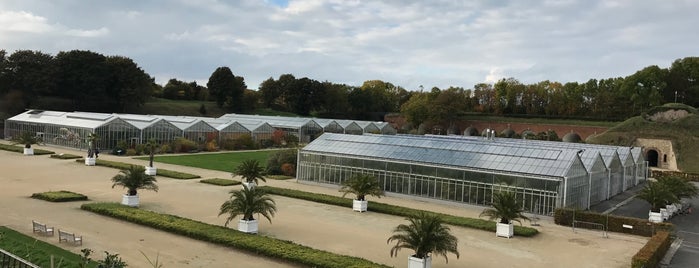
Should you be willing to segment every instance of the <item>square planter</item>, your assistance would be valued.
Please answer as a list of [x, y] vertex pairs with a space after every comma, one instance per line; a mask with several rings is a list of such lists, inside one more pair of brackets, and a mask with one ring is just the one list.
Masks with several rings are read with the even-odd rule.
[[368, 207], [368, 201], [364, 200], [364, 201], [357, 200], [353, 200], [353, 211], [364, 212], [366, 212]]
[[145, 169], [145, 173], [146, 175], [155, 176], [157, 173], [157, 169], [156, 167], [152, 167], [146, 166]]
[[411, 256], [409, 258], [408, 268], [431, 268], [431, 256], [427, 256], [427, 257], [423, 259]]
[[121, 204], [128, 206], [134, 207], [138, 207], [139, 205], [139, 197], [138, 195], [134, 195], [132, 196], [124, 194], [122, 200]]
[[33, 148], [24, 148], [23, 150], [23, 154], [26, 155], [33, 155], [34, 153], [34, 152]]
[[667, 221], [669, 219], [670, 215], [667, 209], [666, 208], [662, 208], [661, 207], [660, 212], [664, 221]]
[[248, 189], [252, 189], [256, 187], [256, 184], [253, 182], [247, 183], [249, 182], [242, 182], [242, 185], [246, 186]]
[[650, 222], [657, 223], [663, 222], [662, 214], [659, 212], [657, 212], [649, 211], [649, 217], [648, 219]]
[[500, 222], [496, 223], [496, 236], [499, 237], [504, 237], [509, 238], [513, 237], [513, 234], [514, 226], [512, 223], [508, 224], [504, 224]]
[[238, 225], [238, 230], [245, 233], [257, 234], [258, 232], [258, 221], [256, 220], [250, 220], [250, 221], [240, 219]]
[[96, 164], [96, 158], [92, 158], [86, 157], [85, 160], [85, 165], [88, 166], [95, 166]]
[[678, 210], [678, 207], [674, 204], [669, 204], [671, 205], [666, 205], [667, 212], [668, 212], [670, 216], [671, 216], [675, 215]]

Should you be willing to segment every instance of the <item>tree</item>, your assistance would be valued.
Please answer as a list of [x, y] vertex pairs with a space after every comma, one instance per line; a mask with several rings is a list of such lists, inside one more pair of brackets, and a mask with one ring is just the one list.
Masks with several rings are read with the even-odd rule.
[[153, 163], [155, 151], [158, 145], [157, 141], [154, 139], [150, 139], [146, 144], [147, 149], [148, 147], [149, 159], [149, 167], [153, 167]]
[[230, 191], [230, 199], [224, 202], [221, 206], [218, 215], [228, 214], [225, 224], [226, 227], [235, 217], [241, 215], [243, 216], [242, 220], [249, 221], [254, 220], [253, 214], [260, 214], [266, 218], [271, 224], [271, 217], [273, 217], [277, 211], [276, 204], [274, 200], [261, 188], [249, 188], [245, 186], [242, 190], [234, 190]]
[[429, 256], [433, 253], [444, 256], [448, 263], [447, 253], [454, 253], [459, 259], [458, 244], [458, 240], [451, 232], [449, 227], [445, 226], [439, 216], [422, 212], [414, 217], [408, 218], [409, 224], [399, 224], [393, 231], [394, 234], [388, 238], [387, 243], [396, 242], [396, 244], [391, 248], [390, 253], [391, 257], [396, 257], [400, 249], [410, 249], [415, 252], [414, 257], [423, 259]]
[[636, 115], [655, 106], [659, 106], [663, 101], [662, 93], [666, 91], [668, 73], [667, 69], [662, 69], [655, 65], [645, 68], [625, 78], [623, 83], [620, 89], [622, 94], [631, 101], [632, 106], [630, 115]]
[[662, 183], [658, 182], [653, 182], [649, 181], [643, 189], [638, 193], [636, 197], [643, 200], [647, 202], [651, 205], [651, 211], [656, 212], [660, 212], [660, 209], [665, 207], [668, 204], [680, 202], [676, 195], [672, 193], [670, 189]]
[[496, 192], [493, 196], [494, 201], [493, 204], [493, 208], [486, 209], [480, 213], [479, 217], [486, 216], [491, 220], [499, 219], [500, 223], [505, 224], [510, 224], [512, 220], [521, 223], [520, 219], [527, 220], [529, 219], [523, 215], [523, 211], [522, 206], [519, 202], [517, 202], [515, 193], [510, 191], [502, 191]]
[[118, 111], [127, 112], [129, 108], [142, 106], [151, 95], [153, 90], [152, 84], [154, 83], [149, 75], [142, 70], [135, 62], [129, 58], [118, 56], [110, 56], [106, 58], [106, 62], [112, 76], [112, 78], [107, 86], [107, 94], [119, 109]]
[[696, 197], [699, 193], [699, 188], [695, 184], [680, 177], [674, 176], [669, 176], [667, 177], [662, 177], [658, 179], [658, 183], [659, 182], [669, 189], [669, 191], [675, 195], [678, 199], [687, 198], [691, 198]]
[[673, 100], [677, 98], [677, 102], [683, 103], [695, 107], [699, 107], [699, 57], [686, 57], [684, 58], [675, 60], [670, 67], [668, 75], [667, 88], [663, 95], [666, 102], [676, 102]]
[[246, 87], [243, 77], [236, 77], [228, 67], [218, 67], [212, 74], [209, 79], [207, 85], [210, 93], [213, 97], [219, 107], [224, 107], [232, 111], [237, 112], [243, 111], [244, 108], [243, 103], [244, 99], [243, 98]]
[[245, 182], [249, 183], [253, 183], [257, 184], [259, 179], [266, 183], [264, 168], [260, 166], [259, 161], [255, 160], [244, 160], [241, 164], [237, 166], [233, 174], [242, 177]]
[[365, 197], [368, 195], [373, 196], [379, 198], [385, 194], [378, 180], [373, 176], [365, 174], [359, 174], [355, 176], [342, 182], [342, 186], [339, 191], [343, 193], [343, 197], [350, 193], [356, 195], [356, 200], [365, 201]]
[[42, 138], [38, 136], [34, 135], [31, 132], [25, 131], [19, 134], [19, 135], [12, 137], [11, 143], [14, 144], [23, 144], [25, 148], [29, 149], [34, 144], [39, 144], [43, 142]]
[[154, 176], [146, 175], [144, 167], [139, 165], [131, 165], [128, 169], [122, 170], [115, 176], [111, 179], [113, 183], [112, 188], [117, 186], [121, 186], [127, 189], [127, 195], [132, 196], [137, 195], [137, 190], [143, 189], [146, 190], [152, 190], [156, 192], [158, 191], [158, 187], [156, 183], [156, 179]]
[[23, 50], [16, 51], [6, 59], [4, 70], [5, 70], [5, 83], [6, 90], [15, 90], [21, 92], [23, 106], [28, 107], [40, 96], [49, 94], [51, 89], [55, 87], [55, 80], [53, 60], [53, 56], [37, 51]]
[[113, 101], [107, 93], [107, 89], [112, 76], [104, 55], [90, 51], [76, 50], [65, 52], [59, 52], [55, 58], [57, 76], [57, 83], [54, 91], [57, 96], [67, 98], [72, 100], [77, 110], [98, 111], [111, 111], [116, 108], [107, 105]]

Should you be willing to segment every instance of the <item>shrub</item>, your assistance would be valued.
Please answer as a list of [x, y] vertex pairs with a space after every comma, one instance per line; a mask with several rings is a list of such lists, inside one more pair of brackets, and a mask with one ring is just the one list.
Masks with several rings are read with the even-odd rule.
[[221, 186], [228, 186], [237, 185], [241, 184], [241, 182], [236, 180], [227, 179], [219, 178], [212, 178], [210, 179], [203, 179], [199, 181], [202, 183], [206, 183]]
[[91, 203], [82, 205], [81, 209], [150, 227], [200, 240], [246, 251], [252, 253], [287, 261], [304, 266], [317, 267], [340, 268], [363, 267], [389, 267], [360, 258], [338, 254], [297, 244], [293, 242], [259, 235], [251, 235], [221, 226], [209, 224], [173, 215], [158, 213], [120, 205], [115, 203]]
[[270, 155], [267, 162], [267, 166], [266, 173], [270, 175], [280, 175], [284, 174], [282, 170], [282, 165], [286, 163], [295, 165], [297, 162], [297, 149], [289, 149], [287, 150], [280, 150], [275, 152]]
[[163, 153], [171, 153], [172, 151], [171, 146], [168, 144], [162, 144], [160, 148], [160, 152]]
[[660, 262], [667, 252], [673, 240], [669, 232], [665, 231], [660, 231], [653, 235], [649, 240], [632, 258], [632, 268], [653, 267], [657, 267]]
[[137, 144], [135, 147], [136, 155], [141, 155], [145, 153], [146, 153], [146, 147], [148, 147], [144, 144]]
[[275, 180], [284, 180], [295, 179], [295, 177], [288, 176], [282, 175], [268, 175], [270, 176], [265, 176], [265, 178]]
[[137, 153], [136, 149], [130, 148], [131, 149], [127, 149], [125, 155], [128, 156], [133, 156], [137, 155]]
[[[596, 223], [604, 225], [608, 231], [638, 235], [649, 237], [656, 231], [662, 230], [669, 231], [674, 230], [674, 225], [670, 223], [650, 223], [648, 220], [628, 217], [597, 213], [595, 212], [575, 210], [567, 208], [560, 208], [555, 210], [554, 220], [557, 225], [572, 226], [573, 220], [579, 221]], [[629, 225], [634, 227], [631, 229], [625, 228], [622, 225]]]
[[282, 163], [281, 170], [283, 175], [288, 176], [294, 177], [296, 172], [296, 169], [294, 164], [288, 163], [284, 163], [283, 165]]
[[39, 193], [35, 193], [30, 196], [33, 198], [53, 202], [62, 202], [79, 201], [83, 201], [88, 200], [87, 196], [69, 191], [61, 191], [54, 191]]
[[195, 142], [182, 137], [176, 139], [173, 143], [173, 151], [177, 153], [189, 152], [196, 148], [197, 147]]
[[256, 146], [254, 140], [253, 140], [251, 135], [248, 134], [244, 134], [232, 140], [232, 144], [233, 150], [243, 150], [256, 149]]
[[78, 159], [83, 157], [81, 156], [70, 154], [53, 154], [49, 156], [51, 157], [49, 158], [64, 159]]
[[[0, 150], [12, 151], [13, 152], [23, 153], [24, 146], [17, 146], [4, 144], [0, 144]], [[34, 155], [47, 155], [55, 154], [55, 152], [46, 150], [38, 149], [34, 148]]]
[[[159, 176], [185, 180], [192, 179], [200, 178], [200, 176], [192, 174], [179, 172], [165, 169], [158, 169], [157, 174]], [[133, 165], [126, 163], [118, 162], [98, 159], [96, 162], [96, 165], [101, 166], [120, 169], [128, 169]], [[80, 159], [75, 162], [83, 162], [83, 159]]]
[[218, 147], [215, 141], [214, 142], [213, 140], [206, 143], [206, 151], [212, 152], [217, 151], [218, 151]]

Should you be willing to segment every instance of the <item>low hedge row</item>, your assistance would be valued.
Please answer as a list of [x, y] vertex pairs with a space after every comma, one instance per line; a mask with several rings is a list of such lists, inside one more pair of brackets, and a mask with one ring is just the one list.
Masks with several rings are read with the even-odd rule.
[[50, 158], [63, 159], [78, 159], [82, 158], [82, 156], [70, 154], [54, 154], [50, 155]]
[[264, 177], [267, 179], [278, 180], [285, 180], [294, 179], [295, 177], [283, 175], [269, 175]]
[[[19, 146], [4, 144], [0, 144], [0, 150], [12, 151], [13, 152], [23, 153], [24, 151], [24, 146]], [[34, 155], [48, 155], [55, 154], [55, 152], [41, 149], [34, 148]]]
[[312, 267], [342, 268], [353, 267], [389, 267], [360, 258], [337, 254], [326, 251], [315, 249], [288, 241], [264, 236], [247, 234], [221, 226], [209, 224], [168, 214], [163, 214], [125, 206], [115, 203], [90, 203], [81, 205], [81, 209], [139, 224], [188, 237], [238, 249], [261, 255]]
[[79, 201], [83, 201], [88, 200], [87, 196], [81, 194], [63, 190], [61, 191], [52, 191], [40, 193], [35, 193], [31, 195], [32, 198], [39, 199], [52, 202], [62, 202]]
[[649, 240], [632, 258], [632, 268], [654, 267], [658, 267], [658, 265], [663, 258], [667, 252], [673, 240], [669, 232], [665, 231], [660, 231], [653, 235]]
[[[163, 169], [158, 169], [156, 175], [166, 177], [177, 179], [187, 180], [192, 179], [201, 178], [200, 176], [192, 174]], [[97, 159], [96, 165], [101, 166], [120, 169], [128, 169], [132, 164], [120, 162], [104, 160]], [[79, 159], [75, 161], [77, 162], [84, 163], [84, 159]]]
[[[399, 216], [408, 217], [415, 216], [421, 212], [439, 215], [443, 221], [448, 224], [458, 226], [496, 232], [496, 222], [487, 220], [462, 217], [455, 216], [441, 213], [437, 213], [387, 204], [371, 201], [368, 210], [375, 212]], [[334, 196], [300, 191], [296, 190], [279, 188], [268, 186], [260, 186], [272, 194], [294, 198], [333, 205], [352, 208], [352, 200], [350, 199]], [[514, 230], [515, 235], [526, 237], [530, 237], [538, 234], [538, 229], [515, 225]]]
[[[560, 208], [555, 211], [554, 220], [557, 225], [572, 226], [573, 220], [585, 222], [590, 222], [604, 225], [608, 231], [613, 232], [624, 233], [649, 237], [653, 235], [656, 232], [661, 230], [670, 231], [674, 230], [674, 225], [670, 223], [652, 223], [645, 219], [641, 219], [607, 214], [602, 214], [594, 212], [575, 210], [567, 208]], [[632, 228], [624, 228], [623, 225], [632, 226]]]
[[199, 181], [202, 183], [206, 183], [221, 186], [229, 186], [242, 184], [240, 181], [228, 179], [218, 178], [212, 178], [210, 179], [203, 179]]
[[655, 170], [651, 170], [651, 177], [656, 178], [666, 177], [671, 176], [684, 178], [691, 181], [699, 181], [699, 174], [692, 173], [688, 173], [676, 171], [669, 171]]

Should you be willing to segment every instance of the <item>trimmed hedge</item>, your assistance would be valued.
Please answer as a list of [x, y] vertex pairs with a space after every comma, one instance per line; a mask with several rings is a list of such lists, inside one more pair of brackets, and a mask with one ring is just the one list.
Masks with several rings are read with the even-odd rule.
[[[496, 222], [487, 220], [461, 217], [440, 213], [431, 212], [392, 205], [371, 201], [368, 210], [379, 213], [407, 217], [411, 217], [423, 212], [438, 216], [446, 223], [452, 225], [489, 231], [496, 232]], [[258, 186], [265, 189], [268, 193], [283, 196], [311, 201], [350, 208], [352, 207], [352, 200], [350, 199], [334, 196], [300, 191], [296, 190], [279, 188], [268, 186]], [[538, 234], [538, 230], [534, 228], [514, 225], [514, 233], [519, 236], [527, 237], [531, 237]]]
[[653, 235], [640, 251], [636, 253], [632, 258], [632, 268], [657, 267], [660, 262], [664, 257], [668, 250], [673, 240], [669, 232], [665, 231], [660, 231]]
[[35, 193], [31, 195], [31, 198], [39, 199], [52, 202], [62, 202], [79, 201], [83, 201], [88, 200], [87, 196], [81, 194], [63, 190], [61, 191], [52, 191], [40, 193]]
[[218, 178], [213, 178], [209, 179], [203, 179], [199, 181], [202, 183], [206, 183], [221, 186], [225, 186], [240, 185], [241, 183], [240, 181], [228, 179]]
[[222, 226], [209, 224], [173, 215], [157, 213], [121, 205], [117, 203], [91, 203], [82, 205], [81, 209], [107, 216], [147, 226], [161, 230], [241, 250], [298, 264], [314, 267], [341, 268], [356, 267], [389, 267], [360, 258], [337, 254], [322, 250], [315, 249], [288, 241], [264, 236], [247, 234]]
[[650, 170], [651, 174], [651, 177], [655, 178], [668, 177], [677, 177], [684, 178], [691, 181], [698, 181], [699, 183], [699, 174], [692, 173], [688, 173], [676, 171], [670, 171], [654, 170]]
[[[654, 233], [661, 230], [668, 231], [674, 230], [674, 225], [670, 223], [652, 223], [645, 219], [641, 219], [607, 214], [602, 214], [594, 212], [575, 210], [567, 208], [560, 208], [555, 210], [554, 220], [557, 225], [572, 226], [573, 216], [575, 216], [575, 220], [580, 221], [596, 223], [606, 226], [607, 231], [651, 237]], [[630, 225], [634, 227], [632, 229], [624, 228], [623, 225]]]
[[[24, 146], [19, 146], [3, 144], [0, 144], [0, 150], [13, 151], [11, 152], [23, 153], [24, 151]], [[55, 152], [41, 149], [34, 148], [34, 155], [48, 155], [55, 154]]]
[[49, 158], [64, 159], [79, 159], [83, 157], [81, 156], [70, 154], [53, 154], [49, 156], [51, 157]]
[[[201, 178], [200, 176], [192, 174], [163, 169], [158, 169], [156, 175], [166, 177], [177, 179], [187, 180], [192, 179]], [[131, 164], [120, 162], [104, 160], [96, 159], [96, 165], [119, 169], [130, 169], [128, 168], [133, 165]], [[84, 163], [84, 159], [79, 159], [75, 161], [77, 162]]]
[[280, 175], [269, 175], [264, 177], [267, 179], [278, 180], [285, 180], [294, 179], [296, 178], [292, 176]]

